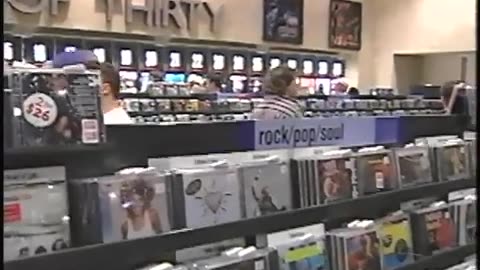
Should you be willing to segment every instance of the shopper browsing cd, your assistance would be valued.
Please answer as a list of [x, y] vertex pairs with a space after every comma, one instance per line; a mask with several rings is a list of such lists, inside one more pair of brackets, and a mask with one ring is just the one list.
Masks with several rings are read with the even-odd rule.
[[129, 124], [133, 124], [133, 121], [128, 114], [123, 108], [119, 99], [120, 85], [120, 77], [119, 72], [115, 69], [113, 65], [108, 63], [101, 63], [100, 66], [100, 70], [102, 82], [101, 89], [101, 101], [102, 109], [104, 117], [104, 122], [106, 125]]
[[264, 87], [265, 91], [265, 96], [263, 100], [255, 105], [253, 112], [253, 118], [259, 120], [287, 119], [288, 118], [301, 118], [303, 114], [301, 107], [297, 100], [295, 99], [297, 92], [296, 76], [295, 71], [285, 66], [280, 66], [271, 70], [265, 79]]

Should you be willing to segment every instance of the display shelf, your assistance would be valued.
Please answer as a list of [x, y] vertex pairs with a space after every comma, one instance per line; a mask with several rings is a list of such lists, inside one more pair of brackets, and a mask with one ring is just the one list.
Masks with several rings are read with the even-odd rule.
[[154, 95], [147, 93], [120, 93], [119, 96], [122, 99], [128, 99], [126, 98], [135, 99], [180, 99], [187, 100], [191, 99], [206, 100], [216, 100], [217, 96], [214, 94], [201, 94], [179, 95]]
[[431, 256], [426, 257], [419, 259], [413, 263], [404, 266], [396, 269], [397, 270], [442, 270], [460, 263], [467, 257], [471, 255], [476, 253], [476, 244], [472, 244], [464, 246], [458, 247], [443, 251]]
[[[400, 202], [432, 196], [443, 196], [452, 191], [476, 186], [476, 182], [471, 179], [428, 184], [406, 189], [381, 193], [360, 198], [330, 204], [322, 206], [294, 210], [273, 215], [244, 220], [200, 229], [187, 229], [147, 238], [76, 248], [56, 253], [7, 262], [3, 265], [9, 270], [46, 269], [53, 270], [82, 270], [87, 269], [91, 270], [102, 269], [129, 270], [142, 263], [158, 261], [165, 254], [179, 249], [240, 237], [246, 237], [284, 230], [328, 221], [336, 219], [351, 218], [373, 218], [392, 210], [398, 209]], [[421, 269], [432, 269], [429, 267]]]

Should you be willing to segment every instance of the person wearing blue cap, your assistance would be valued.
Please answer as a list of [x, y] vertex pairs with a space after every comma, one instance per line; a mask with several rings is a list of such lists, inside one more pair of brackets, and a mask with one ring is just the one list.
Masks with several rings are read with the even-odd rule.
[[85, 68], [90, 69], [100, 70], [102, 82], [101, 89], [101, 105], [104, 118], [104, 122], [106, 125], [129, 124], [133, 124], [132, 120], [122, 106], [119, 100], [120, 84], [120, 77], [119, 73], [111, 63], [99, 63], [94, 53], [87, 50], [78, 50], [73, 52], [63, 52], [56, 55], [52, 63], [54, 68], [62, 68], [70, 66], [83, 65]]

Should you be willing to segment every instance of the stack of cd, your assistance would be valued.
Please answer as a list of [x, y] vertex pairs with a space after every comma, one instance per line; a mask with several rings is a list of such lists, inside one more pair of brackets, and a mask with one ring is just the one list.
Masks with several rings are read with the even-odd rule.
[[476, 199], [476, 195], [470, 195], [472, 196], [467, 196], [463, 199], [451, 203], [451, 213], [456, 226], [456, 236], [459, 245], [466, 245], [476, 243], [476, 230], [477, 224], [476, 220], [477, 216]]
[[63, 167], [48, 167], [44, 168], [38, 168], [14, 170], [8, 170], [4, 171], [4, 259], [5, 261], [38, 254], [47, 253], [67, 248], [70, 242], [68, 218], [67, 193], [65, 179], [65, 171]]
[[359, 196], [361, 196], [384, 191], [392, 190], [398, 187], [397, 182], [395, 163], [393, 162], [392, 153], [390, 150], [386, 150], [383, 146], [376, 146], [378, 147], [361, 148], [356, 155], [356, 160], [355, 164], [358, 183], [358, 190]]
[[72, 70], [67, 72], [61, 69], [12, 69], [9, 80], [11, 92], [11, 105], [14, 111], [13, 118], [8, 120], [7, 125], [13, 127], [9, 130], [13, 135], [10, 147], [40, 146], [74, 144], [97, 144], [105, 141], [105, 134], [99, 96], [99, 74], [80, 70], [76, 71]]
[[221, 162], [212, 166], [188, 169], [179, 169], [174, 172], [175, 178], [172, 182], [172, 189], [174, 194], [173, 211], [177, 224], [182, 227], [195, 228], [212, 226], [218, 224], [236, 221], [242, 219], [241, 202], [241, 192], [238, 169], [225, 163]]
[[75, 245], [82, 245], [111, 242], [128, 239], [143, 238], [170, 231], [174, 225], [170, 206], [172, 198], [167, 174], [162, 174], [154, 170], [141, 168], [122, 172], [116, 175], [75, 181], [71, 182], [69, 195], [72, 203], [71, 207], [72, 229], [72, 240]]
[[380, 242], [380, 250], [381, 252], [383, 269], [388, 270], [395, 269], [410, 263], [414, 261], [413, 246], [409, 216], [401, 212], [390, 215], [378, 222], [378, 231]]
[[374, 270], [381, 270], [381, 260], [379, 247], [379, 243], [376, 230], [373, 227], [373, 221], [354, 221], [348, 225], [348, 228], [337, 229], [327, 232], [326, 239], [326, 246], [329, 251], [329, 269], [334, 270], [359, 270], [363, 269]]
[[243, 216], [247, 218], [255, 217], [292, 209], [292, 198], [290, 176], [287, 164], [281, 161], [275, 156], [271, 156], [262, 160], [258, 160], [253, 162], [242, 164], [239, 171], [241, 184], [242, 194]]
[[455, 227], [454, 221], [451, 216], [449, 206], [443, 202], [438, 202], [429, 207], [413, 211], [410, 215], [413, 235], [414, 253], [419, 255], [428, 256], [449, 248], [456, 246]]
[[398, 178], [398, 183], [400, 188], [409, 187], [425, 183], [429, 183], [433, 181], [432, 172], [429, 155], [429, 148], [426, 146], [407, 145], [403, 148], [398, 148], [394, 150], [394, 155], [395, 159]]

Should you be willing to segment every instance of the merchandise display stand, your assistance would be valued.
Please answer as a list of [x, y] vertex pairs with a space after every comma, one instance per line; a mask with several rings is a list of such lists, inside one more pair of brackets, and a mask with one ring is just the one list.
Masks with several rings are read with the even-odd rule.
[[[43, 269], [57, 270], [104, 269], [131, 270], [145, 263], [173, 259], [176, 250], [236, 238], [254, 239], [259, 236], [274, 232], [323, 222], [327, 228], [343, 221], [356, 218], [376, 218], [398, 208], [402, 202], [428, 197], [444, 198], [449, 192], [462, 189], [476, 187], [476, 179], [461, 179], [454, 181], [431, 183], [318, 206], [294, 210], [197, 229], [184, 229], [152, 237], [74, 248], [45, 255], [36, 256], [4, 263], [5, 269], [12, 270]], [[5, 169], [13, 169], [37, 166], [62, 165], [66, 167], [67, 179], [98, 176], [112, 173], [126, 167], [148, 166], [148, 158], [217, 153], [250, 151], [261, 149], [255, 141], [262, 123], [251, 121], [236, 122], [168, 125], [111, 126], [107, 128], [108, 143], [104, 146], [56, 148], [28, 150], [8, 150], [4, 152]], [[401, 145], [417, 137], [439, 135], [459, 135], [462, 129], [457, 125], [456, 118], [451, 116], [426, 116], [422, 117], [383, 117], [371, 119], [373, 130], [365, 141], [372, 145], [379, 144]], [[449, 250], [427, 258], [423, 258], [401, 269], [441, 269], [452, 265], [474, 252], [476, 245], [469, 245]], [[351, 144], [346, 140], [334, 144], [339, 146], [352, 147], [363, 146], [359, 144]], [[305, 127], [302, 119], [292, 127], [299, 128]], [[311, 120], [318, 121], [321, 126], [323, 119]], [[421, 128], [428, 122], [428, 128]], [[348, 121], [354, 121], [359, 119], [352, 118]]]

